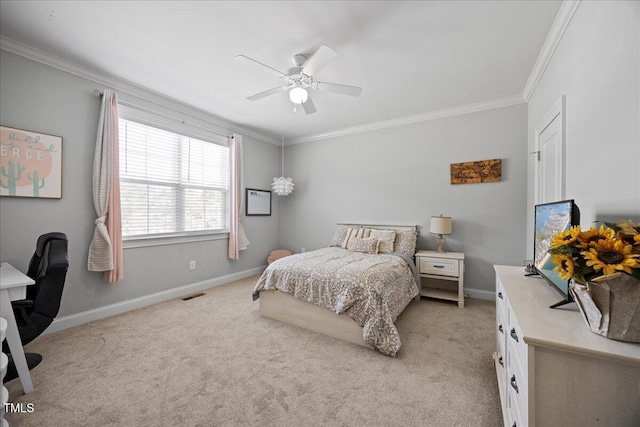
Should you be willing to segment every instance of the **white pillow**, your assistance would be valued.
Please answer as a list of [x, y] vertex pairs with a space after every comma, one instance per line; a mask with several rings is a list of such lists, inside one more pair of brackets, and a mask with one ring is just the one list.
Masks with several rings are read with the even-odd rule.
[[396, 240], [394, 244], [394, 252], [403, 253], [412, 258], [415, 255], [416, 251], [417, 240], [418, 232], [414, 230], [409, 231], [396, 232]]
[[342, 248], [347, 249], [349, 240], [352, 238], [365, 238], [370, 237], [369, 234], [370, 229], [359, 228], [355, 228], [349, 227], [347, 231], [346, 236], [341, 246]]
[[347, 249], [352, 252], [356, 252], [372, 254], [377, 254], [378, 252], [379, 240], [371, 237], [367, 238], [352, 238], [349, 240]]
[[348, 228], [346, 225], [341, 224], [337, 224], [336, 223], [335, 228], [334, 236], [329, 245], [330, 246], [341, 246], [343, 243], [347, 234], [349, 226]]
[[370, 236], [375, 238], [380, 241], [378, 251], [378, 253], [389, 253], [393, 252], [394, 248], [394, 243], [396, 235], [396, 232], [391, 230], [381, 230], [371, 229]]

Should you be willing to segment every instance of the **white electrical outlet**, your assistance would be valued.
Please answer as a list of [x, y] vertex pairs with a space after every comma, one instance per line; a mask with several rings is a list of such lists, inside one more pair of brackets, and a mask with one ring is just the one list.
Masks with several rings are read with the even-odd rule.
[[301, 248], [301, 253], [305, 253], [306, 251], [306, 249], [305, 248]]
[[195, 270], [196, 268], [196, 262], [195, 260], [191, 260], [189, 263], [189, 269], [191, 270]]

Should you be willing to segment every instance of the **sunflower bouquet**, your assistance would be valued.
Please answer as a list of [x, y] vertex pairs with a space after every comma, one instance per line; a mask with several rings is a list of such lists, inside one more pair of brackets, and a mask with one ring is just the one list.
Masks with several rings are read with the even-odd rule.
[[586, 284], [601, 276], [608, 276], [616, 273], [623, 272], [640, 280], [640, 224], [635, 224], [630, 220], [616, 224], [602, 224], [599, 228], [593, 227], [586, 231], [581, 230], [580, 226], [574, 226], [553, 236], [551, 246], [552, 262], [557, 265], [554, 269], [563, 280], [574, 279], [577, 283]]

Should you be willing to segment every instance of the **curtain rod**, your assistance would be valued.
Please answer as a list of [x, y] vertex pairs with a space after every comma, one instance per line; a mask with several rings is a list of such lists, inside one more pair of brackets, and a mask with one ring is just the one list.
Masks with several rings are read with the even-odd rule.
[[[164, 119], [177, 123], [184, 124], [199, 130], [213, 133], [213, 134], [227, 138], [234, 133], [227, 134], [208, 128], [197, 125], [187, 121], [183, 120], [176, 119], [167, 115], [166, 113], [156, 110], [140, 106], [140, 105], [119, 99], [118, 104], [151, 114], [159, 116]], [[102, 97], [104, 93], [98, 89], [94, 89], [93, 94], [98, 97]]]

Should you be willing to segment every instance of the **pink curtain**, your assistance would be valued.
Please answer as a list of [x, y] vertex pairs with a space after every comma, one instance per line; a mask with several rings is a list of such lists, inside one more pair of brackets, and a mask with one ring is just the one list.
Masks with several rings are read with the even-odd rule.
[[242, 166], [243, 160], [242, 139], [241, 135], [234, 134], [229, 137], [230, 181], [229, 190], [230, 198], [230, 215], [229, 238], [228, 255], [229, 259], [239, 259], [239, 251], [247, 249], [249, 243], [240, 220], [242, 209]]
[[239, 167], [237, 151], [238, 150], [237, 143], [238, 135], [233, 135], [229, 136], [230, 178], [230, 214], [229, 237], [228, 255], [229, 259], [239, 259], [238, 236], [239, 200], [239, 182], [240, 178], [239, 173]]
[[88, 270], [103, 272], [103, 280], [108, 283], [114, 283], [124, 278], [123, 271], [123, 258], [121, 224], [118, 142], [118, 117], [117, 96], [109, 90], [105, 89], [102, 99], [102, 105], [99, 120], [94, 159], [93, 182], [93, 199], [97, 216], [93, 238], [89, 249]]
[[123, 248], [122, 239], [121, 216], [120, 190], [119, 171], [119, 134], [118, 113], [117, 100], [115, 95], [111, 100], [112, 118], [111, 123], [112, 129], [111, 133], [112, 137], [111, 144], [111, 166], [112, 170], [111, 179], [111, 188], [106, 225], [108, 233], [111, 239], [113, 258], [113, 269], [105, 272], [103, 275], [103, 280], [108, 283], [114, 283], [123, 279], [124, 275]]

